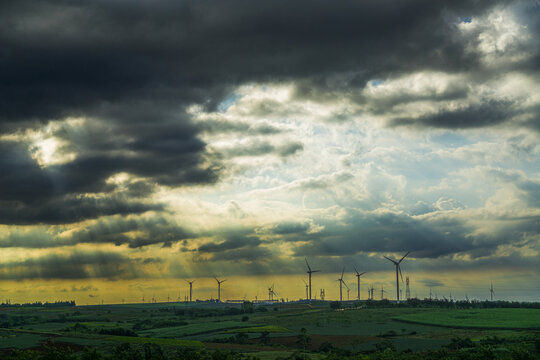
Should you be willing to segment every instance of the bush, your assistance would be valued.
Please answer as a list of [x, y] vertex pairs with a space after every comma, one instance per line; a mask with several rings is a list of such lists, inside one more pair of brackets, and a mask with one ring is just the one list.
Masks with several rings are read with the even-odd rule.
[[123, 328], [113, 328], [111, 329], [101, 329], [99, 330], [99, 334], [105, 335], [109, 335], [124, 336], [138, 337], [138, 334], [131, 330]]
[[475, 345], [470, 338], [462, 338], [456, 337], [458, 338], [453, 338], [451, 339], [451, 343], [446, 346], [448, 348], [453, 350], [457, 350], [465, 348], [471, 348], [475, 347]]
[[336, 310], [336, 309], [340, 309], [341, 307], [341, 302], [339, 301], [333, 301], [331, 302], [330, 303], [330, 308]]

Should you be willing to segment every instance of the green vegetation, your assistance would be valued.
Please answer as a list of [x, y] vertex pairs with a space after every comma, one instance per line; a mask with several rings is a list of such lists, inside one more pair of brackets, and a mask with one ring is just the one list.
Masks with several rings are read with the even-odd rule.
[[476, 303], [458, 307], [446, 303], [422, 302], [398, 305], [387, 302], [345, 302], [335, 303], [316, 301], [309, 305], [305, 303], [270, 305], [202, 303], [139, 304], [72, 307], [7, 307], [2, 309], [0, 319], [6, 326], [0, 330], [0, 359], [17, 360], [35, 360], [63, 359], [67, 360], [168, 359], [234, 360], [239, 359], [310, 359], [315, 360], [364, 359], [471, 359], [522, 360], [540, 358], [540, 310], [532, 306], [517, 309], [512, 302], [501, 308], [493, 308], [492, 304]]
[[204, 347], [203, 343], [199, 341], [191, 340], [164, 339], [162, 338], [147, 338], [120, 336], [110, 336], [105, 339], [111, 341], [127, 343], [142, 344], [152, 344], [173, 346], [190, 347]]
[[225, 333], [261, 333], [265, 332], [272, 333], [284, 333], [291, 332], [290, 330], [285, 328], [273, 325], [269, 325], [267, 326], [261, 326], [237, 329], [225, 331]]
[[486, 309], [464, 310], [438, 310], [434, 311], [433, 309], [412, 314], [405, 314], [394, 318], [398, 320], [422, 324], [461, 328], [506, 329], [540, 329], [540, 309], [522, 309], [504, 308], [502, 309]]

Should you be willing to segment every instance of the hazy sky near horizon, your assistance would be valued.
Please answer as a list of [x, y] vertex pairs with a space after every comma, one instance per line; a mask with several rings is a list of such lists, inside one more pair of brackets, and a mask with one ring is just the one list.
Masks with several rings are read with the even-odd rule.
[[344, 267], [351, 273], [354, 265], [395, 295], [393, 266], [382, 255], [397, 257], [412, 251], [402, 268], [422, 295], [430, 286], [485, 297], [492, 280], [503, 298], [540, 300], [540, 5], [538, 1], [268, 1], [136, 1], [105, 0], [92, 2], [8, 0], [0, 3], [0, 290], [2, 298], [28, 299], [65, 297], [92, 301], [105, 291], [113, 302], [126, 295], [138, 300], [142, 293], [176, 294], [169, 286], [185, 287], [184, 278], [199, 278], [201, 296], [213, 297], [212, 276], [229, 277], [225, 298], [263, 296], [268, 282], [282, 280], [283, 297], [304, 297], [305, 257], [310, 260], [329, 297], [335, 297], [336, 275]]

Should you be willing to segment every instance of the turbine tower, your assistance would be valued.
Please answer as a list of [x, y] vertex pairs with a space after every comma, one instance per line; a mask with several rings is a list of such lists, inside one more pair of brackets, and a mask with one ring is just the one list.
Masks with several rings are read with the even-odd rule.
[[357, 300], [360, 300], [360, 290], [361, 292], [360, 283], [360, 277], [366, 273], [366, 272], [359, 273], [355, 266], [354, 268], [356, 273], [357, 281], [357, 290], [358, 288], [357, 296]]
[[491, 301], [493, 301], [494, 297], [494, 290], [493, 285], [491, 282], [490, 291]]
[[394, 260], [384, 256], [386, 259], [390, 261], [395, 265], [396, 269], [396, 290], [397, 300], [398, 304], [400, 300], [399, 283], [399, 277], [400, 275], [403, 283], [403, 279], [401, 271], [400, 264], [403, 260], [410, 252], [408, 252], [398, 261]]
[[305, 280], [302, 279], [303, 283], [304, 281], [306, 292], [306, 298], [307, 300], [309, 296], [308, 294], [309, 290], [309, 286], [308, 285], [305, 281]]
[[274, 301], [274, 295], [276, 295], [277, 297], [277, 295], [274, 290], [274, 284], [272, 284], [272, 286], [268, 288], [268, 291], [269, 301]]
[[219, 281], [221, 280], [218, 280], [215, 276], [215, 279], [218, 285], [218, 302], [220, 302], [220, 298], [221, 284], [222, 283], [226, 281], [226, 279]]
[[410, 293], [410, 289], [409, 285], [410, 281], [409, 280], [409, 276], [406, 276], [406, 296], [407, 300], [410, 300], [411, 296]]
[[309, 276], [309, 301], [311, 301], [312, 290], [311, 279], [312, 273], [319, 272], [321, 271], [319, 270], [312, 270], [308, 262], [306, 257], [305, 259], [308, 270], [307, 272]]
[[186, 281], [189, 285], [189, 301], [192, 302], [192, 285], [195, 281], [196, 280], [190, 281], [186, 280]]
[[344, 283], [343, 278], [344, 274], [344, 270], [343, 268], [342, 274], [340, 278], [335, 281], [338, 281], [339, 283], [340, 297], [340, 301], [342, 301], [342, 286]]

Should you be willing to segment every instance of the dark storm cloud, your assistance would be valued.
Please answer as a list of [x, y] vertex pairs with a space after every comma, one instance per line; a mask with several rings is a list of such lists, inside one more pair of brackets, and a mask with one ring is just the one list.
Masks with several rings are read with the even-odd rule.
[[71, 114], [95, 113], [112, 106], [124, 121], [138, 121], [123, 115], [135, 105], [146, 107], [148, 113], [161, 108], [153, 120], [160, 120], [164, 112], [183, 104], [201, 103], [215, 108], [230, 88], [240, 82], [320, 77], [352, 71], [357, 73], [355, 80], [360, 82], [384, 74], [426, 68], [452, 70], [473, 67], [477, 60], [467, 54], [463, 44], [456, 41], [452, 33], [459, 16], [474, 16], [495, 5], [495, 1], [467, 1], [435, 2], [418, 0], [396, 3], [388, 0], [375, 3], [292, 1], [285, 5], [271, 1], [250, 2], [240, 0], [226, 3], [216, 1], [152, 2], [135, 1], [128, 3], [101, 1], [88, 4], [59, 1], [8, 1], [2, 3], [1, 20], [2, 117], [4, 122], [38, 119], [42, 121]]
[[363, 252], [403, 252], [410, 251], [414, 252], [416, 258], [435, 258], [461, 252], [468, 252], [485, 246], [492, 251], [499, 245], [490, 241], [482, 245], [474, 243], [474, 238], [467, 236], [474, 229], [465, 224], [463, 220], [449, 216], [441, 216], [437, 218], [429, 218], [420, 219], [397, 213], [375, 214], [363, 213], [350, 210], [347, 217], [337, 222], [318, 219], [317, 222], [325, 228], [311, 237], [317, 240], [296, 247], [295, 252], [297, 256], [338, 256], [356, 254]]
[[127, 218], [119, 216], [101, 218], [96, 222], [86, 226], [81, 230], [73, 230], [67, 237], [53, 232], [49, 233], [45, 228], [38, 228], [27, 230], [14, 231], [0, 238], [0, 247], [41, 248], [48, 248], [66, 246], [73, 246], [79, 244], [113, 244], [117, 246], [126, 244], [131, 248], [137, 248], [157, 244], [168, 246], [172, 244], [196, 236], [189, 231], [173, 223], [162, 216], [155, 215], [147, 218]]
[[277, 235], [302, 234], [306, 234], [310, 228], [310, 224], [307, 222], [283, 222], [281, 223], [277, 223], [265, 228], [260, 230], [265, 233], [269, 233]]
[[261, 244], [261, 240], [255, 236], [231, 235], [226, 238], [223, 242], [212, 242], [199, 246], [198, 251], [205, 253], [213, 253], [220, 252], [228, 250], [237, 249], [245, 247], [256, 247]]
[[[95, 197], [79, 194], [90, 180], [85, 180], [83, 174], [88, 179], [93, 179], [89, 173], [77, 173], [76, 168], [71, 171], [58, 170], [63, 166], [53, 166], [45, 169], [40, 167], [29, 155], [21, 144], [10, 141], [0, 142], [0, 167], [2, 171], [0, 178], [0, 223], [6, 224], [63, 223], [69, 223], [91, 218], [114, 214], [135, 214], [153, 210], [162, 210], [162, 206], [158, 204], [150, 204], [113, 193], [103, 197]], [[104, 191], [111, 188], [106, 184], [99, 190]]]
[[[88, 118], [80, 128], [56, 133], [57, 137], [66, 140], [77, 155], [71, 162], [42, 169], [23, 155], [25, 150], [19, 147], [2, 158], [0, 201], [12, 201], [18, 215], [0, 214], [2, 223], [60, 223], [112, 214], [138, 213], [157, 208], [140, 203], [92, 205], [89, 201], [75, 207], [83, 209], [77, 216], [71, 216], [70, 204], [63, 206], [64, 197], [101, 192], [110, 193], [114, 187], [105, 180], [121, 171], [149, 180], [146, 187], [139, 187], [131, 194], [142, 197], [156, 184], [175, 186], [190, 184], [210, 184], [219, 180], [222, 167], [219, 154], [211, 154], [200, 137], [201, 131], [246, 131], [240, 128], [193, 123], [185, 107], [198, 103], [208, 110], [217, 109], [237, 85], [252, 82], [305, 81], [318, 92], [335, 93], [334, 78], [347, 78], [340, 90], [364, 85], [367, 80], [420, 70], [460, 71], [474, 69], [479, 63], [475, 54], [467, 51], [465, 43], [455, 36], [457, 19], [483, 14], [500, 1], [455, 1], [435, 2], [426, 0], [363, 2], [337, 1], [290, 1], [285, 4], [268, 1], [157, 1], [97, 1], [90, 3], [55, 1], [7, 1], [0, 3], [0, 133], [10, 133], [70, 116]], [[263, 143], [248, 149], [232, 151], [225, 156], [263, 155], [269, 153], [285, 157], [302, 150], [301, 143], [293, 142], [280, 147]], [[424, 120], [429, 125], [452, 127], [453, 120], [461, 117]], [[276, 128], [247, 128], [247, 132], [259, 134], [275, 133]], [[38, 200], [46, 203], [47, 213], [34, 207]], [[501, 115], [493, 114], [488, 124], [502, 120]]]
[[407, 125], [414, 125], [454, 129], [481, 127], [499, 124], [510, 120], [521, 112], [513, 108], [515, 104], [509, 101], [501, 101], [489, 100], [482, 103], [468, 106], [464, 108], [456, 110], [442, 110], [434, 114], [422, 116], [418, 118], [398, 118], [391, 121], [390, 125], [394, 126]]
[[[115, 217], [107, 219], [100, 220], [94, 224], [72, 234], [70, 241], [72, 244], [85, 243], [112, 243], [116, 245], [126, 244], [132, 248], [136, 248], [156, 244], [171, 244], [194, 236], [191, 232], [179, 226], [172, 223], [163, 217], [159, 216], [154, 216], [149, 218], [128, 219]], [[136, 236], [130, 235], [129, 232], [136, 232]]]
[[142, 271], [134, 267], [128, 258], [117, 253], [103, 252], [78, 252], [68, 255], [59, 255], [53, 254], [35, 258], [19, 261], [6, 262], [0, 265], [0, 278], [6, 280], [31, 279], [79, 279], [94, 278], [117, 279], [128, 279], [143, 275]]

